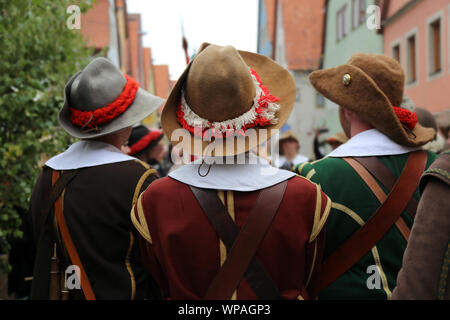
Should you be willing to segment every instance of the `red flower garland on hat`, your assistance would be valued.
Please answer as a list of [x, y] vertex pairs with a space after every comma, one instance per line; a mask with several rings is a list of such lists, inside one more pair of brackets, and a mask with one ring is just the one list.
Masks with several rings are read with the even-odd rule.
[[418, 122], [418, 118], [416, 113], [403, 108], [393, 106], [394, 111], [396, 114], [401, 123], [403, 124], [410, 129], [414, 129]]
[[258, 126], [263, 127], [267, 126], [271, 124], [271, 120], [270, 120], [263, 116], [264, 112], [268, 107], [270, 103], [277, 102], [281, 98], [271, 95], [267, 87], [263, 85], [260, 77], [256, 71], [250, 68], [251, 74], [255, 77], [262, 92], [258, 100], [258, 105], [255, 110], [257, 115], [254, 121], [245, 125], [241, 128], [237, 130], [230, 128], [226, 132], [222, 132], [213, 128], [202, 128], [201, 133], [199, 130], [195, 130], [195, 127], [188, 124], [185, 118], [185, 115], [182, 109], [182, 104], [181, 97], [177, 109], [177, 120], [183, 128], [187, 130], [195, 136], [204, 137], [207, 133], [211, 133], [214, 137], [218, 138], [222, 138], [231, 136], [234, 134], [244, 135], [247, 129], [252, 128]]
[[144, 149], [152, 142], [160, 137], [163, 133], [162, 131], [158, 129], [154, 129], [144, 136], [138, 141], [131, 146], [128, 152], [128, 155], [132, 155], [136, 154]]
[[103, 107], [90, 111], [84, 111], [73, 108], [70, 108], [70, 119], [73, 124], [80, 127], [94, 128], [94, 127], [108, 123], [119, 116], [127, 110], [134, 100], [136, 96], [139, 87], [139, 83], [127, 75], [124, 75], [127, 81], [121, 94], [114, 101]]

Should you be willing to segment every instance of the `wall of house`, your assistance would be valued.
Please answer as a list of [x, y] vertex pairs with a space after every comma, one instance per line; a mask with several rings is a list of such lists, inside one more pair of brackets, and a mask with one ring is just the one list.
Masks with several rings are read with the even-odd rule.
[[[333, 0], [328, 1], [324, 57], [324, 68], [330, 68], [335, 67], [344, 63], [355, 53], [359, 52], [368, 53], [383, 53], [383, 39], [381, 35], [377, 34], [376, 30], [369, 30], [365, 22], [354, 29], [352, 27], [352, 0]], [[338, 41], [336, 29], [337, 23], [337, 12], [345, 5], [347, 5], [347, 10], [346, 21], [348, 33], [344, 38]], [[374, 0], [366, 0], [366, 5], [369, 6], [374, 4]]]
[[130, 75], [134, 78], [141, 83], [145, 83], [144, 74], [143, 51], [141, 33], [141, 14], [128, 14], [128, 32], [129, 60], [131, 63]]
[[89, 9], [86, 13], [81, 15], [81, 32], [83, 36], [87, 41], [88, 45], [94, 47], [99, 50], [109, 46], [110, 42], [110, 11], [110, 4], [109, 0], [98, 0], [93, 7]]
[[[366, 53], [374, 53], [383, 54], [383, 37], [374, 30], [370, 30], [364, 22], [354, 29], [352, 28], [352, 0], [329, 0], [327, 8], [327, 14], [325, 42], [323, 68], [331, 68], [345, 63], [354, 54], [359, 52]], [[325, 126], [330, 130], [330, 136], [342, 130], [339, 122], [338, 113], [338, 106], [329, 100], [325, 100], [325, 107], [326, 113], [324, 121]], [[337, 24], [337, 12], [345, 5], [347, 5], [346, 18], [346, 27], [348, 31], [347, 35], [342, 39], [338, 41], [336, 28]], [[375, 0], [366, 0], [366, 6], [375, 4]]]
[[283, 19], [283, 26], [285, 30], [285, 40], [286, 54], [288, 62], [288, 68], [291, 70], [315, 70], [320, 66], [322, 50], [322, 41], [324, 22], [324, 10], [325, 0], [280, 0]]
[[154, 65], [153, 67], [155, 86], [155, 95], [156, 95], [165, 99], [167, 99], [169, 92], [170, 79], [169, 78], [169, 66], [167, 65]]
[[[314, 128], [323, 116], [323, 107], [317, 106], [317, 93], [309, 81], [310, 70], [318, 67], [320, 59], [320, 47], [321, 41], [315, 41], [322, 36], [321, 26], [324, 22], [316, 20], [314, 27], [305, 15], [311, 14], [316, 16], [322, 14], [322, 4], [316, 3], [299, 3], [294, 0], [278, 1], [277, 16], [275, 30], [275, 43], [273, 43], [273, 29], [275, 6], [275, 0], [259, 0], [258, 46], [258, 53], [272, 57], [272, 47], [275, 51], [275, 61], [282, 66], [290, 71], [296, 84], [297, 96], [291, 113], [287, 123], [299, 139], [301, 147], [299, 152], [314, 160], [313, 144], [314, 134]], [[308, 29], [304, 30], [306, 25]]]
[[292, 130], [297, 136], [300, 142], [300, 153], [314, 160], [313, 142], [314, 138], [314, 129], [324, 116], [324, 108], [317, 105], [317, 93], [310, 83], [309, 78], [310, 72], [306, 71], [291, 71], [297, 87], [297, 95], [292, 112], [287, 122], [290, 126]]
[[410, 0], [396, 0], [392, 1], [393, 0], [389, 1], [389, 5], [387, 9], [387, 17], [391, 17], [403, 7], [410, 2], [412, 1]]
[[[388, 20], [384, 30], [384, 51], [386, 55], [392, 56], [392, 48], [394, 44], [400, 44], [400, 62], [406, 71], [408, 67], [407, 60], [407, 38], [411, 33], [416, 33], [417, 63], [417, 81], [412, 84], [407, 84], [406, 89], [406, 94], [414, 101], [416, 105], [427, 109], [434, 112], [450, 109], [450, 100], [445, 93], [450, 92], [450, 22], [450, 4], [448, 0], [423, 0], [417, 2], [414, 6], [391, 21]], [[441, 72], [430, 77], [429, 59], [432, 57], [430, 36], [428, 30], [428, 22], [433, 21], [433, 17], [442, 17], [441, 24]]]
[[317, 93], [310, 83], [309, 78], [310, 70], [294, 70], [290, 69], [287, 55], [286, 38], [286, 32], [285, 28], [290, 25], [283, 20], [289, 17], [283, 14], [283, 1], [278, 2], [276, 37], [276, 44], [275, 61], [282, 66], [289, 70], [294, 78], [297, 94], [293, 109], [287, 122], [291, 129], [296, 135], [300, 142], [300, 153], [314, 160], [313, 142], [314, 138], [314, 129], [320, 120], [324, 116], [322, 108], [317, 106]]
[[[293, 107], [293, 109], [287, 122], [290, 126], [292, 130], [300, 140], [301, 148], [300, 152], [305, 155], [311, 157], [312, 155], [308, 148], [310, 144], [308, 137], [305, 133], [305, 129], [303, 126], [307, 118], [311, 118], [311, 114], [308, 109], [304, 109], [301, 113], [301, 109], [305, 107], [310, 99], [311, 88], [307, 88], [307, 82], [305, 82], [306, 75], [303, 72], [290, 70], [291, 73], [295, 80], [297, 91], [297, 97]], [[282, 10], [282, 1], [278, 1], [277, 19], [275, 51], [275, 61], [280, 65], [287, 69], [288, 69], [288, 62], [286, 54], [285, 33]], [[300, 97], [300, 92], [302, 93]]]

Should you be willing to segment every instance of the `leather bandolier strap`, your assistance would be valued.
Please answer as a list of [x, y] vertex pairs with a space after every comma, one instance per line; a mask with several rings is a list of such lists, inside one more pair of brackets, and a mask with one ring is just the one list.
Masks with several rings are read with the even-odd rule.
[[52, 173], [52, 187], [48, 196], [45, 202], [45, 206], [43, 207], [42, 216], [46, 219], [51, 210], [54, 206], [55, 201], [60, 197], [63, 191], [66, 187], [75, 177], [78, 173], [78, 170], [73, 170], [66, 172], [54, 181], [54, 171], [50, 169]]
[[327, 287], [353, 266], [368, 252], [376, 245], [396, 222], [412, 197], [419, 183], [420, 178], [425, 168], [427, 160], [427, 154], [422, 151], [417, 151], [410, 154], [401, 175], [400, 176], [386, 199], [366, 223], [330, 255], [325, 261], [322, 266], [321, 277], [316, 287], [313, 291], [317, 294]]
[[[397, 177], [376, 157], [353, 157], [354, 161], [355, 160], [365, 167], [372, 175], [376, 177], [381, 184], [388, 190], [392, 190], [397, 180]], [[413, 196], [408, 203], [405, 211], [414, 219], [417, 210], [418, 202]]]
[[287, 184], [287, 180], [269, 188], [261, 190], [257, 200], [241, 230], [236, 225], [218, 197], [215, 190], [200, 189], [190, 186], [193, 193], [217, 234], [224, 243], [229, 253], [227, 258], [212, 282], [204, 299], [217, 300], [230, 299], [244, 276], [259, 299], [277, 300], [282, 299], [276, 286], [256, 256], [256, 252], [266, 233], [281, 203]]
[[[96, 298], [84, 268], [82, 263], [69, 232], [65, 219], [63, 212], [63, 205], [60, 197], [58, 197], [54, 203], [55, 215], [56, 219], [61, 235], [64, 245], [67, 251], [72, 264], [78, 266], [80, 270], [80, 277], [81, 287], [85, 296], [86, 300], [95, 300]], [[56, 181], [59, 177], [59, 172], [55, 170], [53, 172], [53, 180]], [[62, 177], [65, 175], [63, 173]]]
[[40, 218], [36, 222], [34, 232], [39, 234], [36, 256], [34, 267], [31, 299], [48, 299], [49, 283], [47, 276], [50, 272], [50, 261], [54, 250], [53, 227], [49, 220], [49, 217], [55, 202], [69, 183], [73, 180], [78, 173], [78, 170], [71, 170], [64, 173], [56, 182], [52, 180], [52, 169], [48, 167], [43, 167], [43, 184], [47, 194], [41, 196], [45, 197], [42, 207]]
[[[378, 184], [376, 180], [372, 177], [371, 172], [367, 171], [363, 165], [358, 161], [352, 158], [343, 158], [360, 176], [366, 184], [371, 190], [381, 204], [387, 199], [387, 195], [383, 190]], [[409, 240], [410, 230], [403, 218], [400, 216], [398, 220], [395, 223], [395, 224], [407, 242]], [[383, 165], [380, 161], [377, 165]], [[409, 202], [410, 203], [413, 198], [411, 198]], [[393, 184], [395, 186], [395, 180]]]

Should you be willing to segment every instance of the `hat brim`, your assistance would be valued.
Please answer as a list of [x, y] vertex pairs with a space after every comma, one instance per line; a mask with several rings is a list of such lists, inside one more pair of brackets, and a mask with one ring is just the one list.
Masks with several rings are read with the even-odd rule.
[[[176, 83], [169, 96], [161, 114], [161, 121], [164, 132], [173, 145], [183, 144], [183, 150], [189, 149], [189, 154], [199, 156], [204, 156], [207, 150], [208, 155], [219, 156], [231, 156], [246, 152], [266, 142], [276, 131], [282, 127], [287, 120], [291, 112], [296, 96], [296, 88], [294, 80], [289, 72], [269, 58], [261, 55], [245, 51], [238, 51], [245, 63], [259, 74], [262, 84], [266, 86], [272, 95], [281, 98], [277, 103], [281, 106], [277, 113], [277, 123], [264, 127], [255, 127], [256, 134], [256, 138], [237, 136], [211, 141], [206, 141], [189, 133], [189, 138], [186, 142], [186, 135], [173, 134], [175, 130], [182, 129], [188, 133], [177, 120], [177, 110], [181, 95], [181, 90], [186, 80], [192, 62], [192, 60]], [[209, 45], [204, 43], [199, 50], [199, 55]], [[261, 134], [262, 129], [267, 131]]]
[[342, 144], [346, 143], [349, 139], [347, 137], [344, 132], [339, 132], [334, 136], [330, 137], [324, 142], [329, 143], [337, 143]]
[[149, 93], [141, 88], [138, 89], [135, 99], [125, 112], [107, 124], [99, 126], [99, 132], [86, 132], [86, 130], [74, 125], [70, 120], [70, 89], [73, 82], [80, 74], [82, 72], [78, 72], [68, 82], [64, 90], [64, 104], [59, 113], [59, 124], [72, 136], [81, 139], [90, 139], [104, 136], [134, 125], [141, 121], [156, 110], [163, 104], [165, 100]]
[[[349, 64], [345, 64], [334, 68], [315, 71], [310, 75], [310, 82], [321, 94], [338, 105], [353, 111], [370, 124], [396, 142], [403, 145], [411, 147], [418, 147], [423, 145], [435, 138], [436, 132], [431, 128], [426, 128], [418, 124], [409, 134], [404, 128], [400, 122], [388, 98], [377, 85], [364, 71], [357, 67]], [[350, 84], [344, 86], [343, 79], [345, 74], [349, 74], [351, 78]]]

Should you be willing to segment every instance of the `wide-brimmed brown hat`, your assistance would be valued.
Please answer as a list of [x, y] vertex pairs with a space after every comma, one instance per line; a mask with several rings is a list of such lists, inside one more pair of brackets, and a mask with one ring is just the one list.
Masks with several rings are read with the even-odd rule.
[[330, 69], [314, 71], [310, 76], [310, 81], [315, 88], [328, 99], [343, 107], [353, 111], [370, 124], [399, 144], [412, 147], [421, 146], [434, 139], [436, 132], [430, 128], [425, 128], [418, 123], [412, 128], [405, 128], [400, 121], [393, 107], [400, 107], [403, 99], [403, 95], [405, 78], [403, 70], [397, 61], [384, 55], [364, 54], [359, 53], [352, 56], [346, 64]]
[[285, 141], [289, 140], [293, 140], [299, 143], [299, 141], [297, 137], [293, 131], [291, 130], [287, 130], [282, 134], [280, 140], [279, 138], [279, 142], [280, 144], [284, 142]]
[[[197, 156], [205, 155], [206, 151], [208, 155], [221, 156], [236, 155], [247, 151], [266, 141], [273, 133], [274, 129], [280, 129], [287, 120], [292, 109], [296, 95], [295, 82], [289, 72], [269, 58], [262, 55], [244, 51], [239, 51], [231, 46], [218, 46], [205, 43], [200, 47], [199, 52], [187, 67], [173, 88], [162, 111], [161, 120], [164, 132], [174, 145], [183, 142], [183, 138], [171, 134], [177, 129], [188, 129], [191, 141], [189, 153]], [[250, 139], [237, 135], [220, 138], [214, 138], [209, 141], [193, 134], [192, 127], [185, 119], [194, 119], [209, 123], [216, 128], [224, 128], [218, 124], [228, 124], [232, 127], [241, 120], [245, 123], [247, 115], [251, 114], [256, 102], [257, 92], [261, 93], [261, 89], [265, 92], [264, 102], [273, 107], [270, 112], [263, 111], [264, 117], [258, 114], [258, 121], [246, 125], [255, 130], [258, 139]], [[222, 148], [214, 148], [211, 154], [207, 150], [212, 142], [222, 140]], [[231, 139], [235, 147], [226, 149], [226, 145]], [[262, 134], [260, 129], [268, 129], [266, 134]], [[196, 141], [200, 148], [193, 148]], [[257, 80], [259, 85], [254, 84]]]
[[64, 91], [64, 104], [59, 113], [59, 121], [61, 126], [71, 135], [77, 138], [90, 139], [106, 135], [134, 125], [142, 120], [158, 108], [165, 100], [153, 95], [142, 89], [134, 79], [122, 74], [118, 68], [105, 58], [95, 58], [81, 71], [75, 74], [66, 85]]

